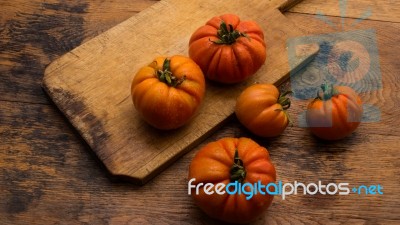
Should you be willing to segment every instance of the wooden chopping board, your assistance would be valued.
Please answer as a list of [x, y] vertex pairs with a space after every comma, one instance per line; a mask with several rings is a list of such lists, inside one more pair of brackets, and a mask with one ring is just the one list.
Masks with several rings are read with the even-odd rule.
[[[244, 88], [256, 82], [280, 84], [287, 78], [290, 72], [286, 47], [286, 40], [290, 37], [304, 36], [303, 32], [280, 13], [298, 1], [281, 1], [261, 0], [250, 3], [242, 0], [223, 1], [219, 0], [162, 0], [152, 6], [66, 54], [53, 62], [46, 68], [43, 83], [44, 88], [53, 101], [78, 131], [103, 163], [112, 175], [128, 179], [142, 185], [221, 126], [233, 113], [236, 98]], [[235, 13], [245, 20], [254, 20], [263, 28], [267, 47], [267, 61], [254, 77], [243, 83], [230, 86], [219, 86], [208, 82], [205, 100], [200, 111], [189, 124], [177, 130], [165, 132], [154, 129], [145, 123], [134, 109], [130, 95], [130, 87], [133, 77], [139, 68], [151, 62], [155, 56], [162, 55], [169, 56], [177, 54], [187, 55], [190, 35], [212, 17], [226, 13]], [[318, 52], [318, 47], [300, 49], [297, 55], [298, 66], [302, 65]]]

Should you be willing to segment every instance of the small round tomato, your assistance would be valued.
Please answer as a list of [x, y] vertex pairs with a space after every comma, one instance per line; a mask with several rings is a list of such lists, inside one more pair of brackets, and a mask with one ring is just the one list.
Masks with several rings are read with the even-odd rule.
[[237, 15], [229, 14], [214, 17], [208, 21], [205, 25], [197, 29], [192, 35], [189, 42], [189, 55], [201, 68], [208, 79], [222, 83], [228, 84], [241, 82], [256, 72], [263, 64], [266, 58], [266, 45], [264, 41], [264, 35], [262, 29], [253, 21], [241, 21]]
[[[240, 184], [248, 194], [251, 190], [250, 185], [259, 184], [267, 186], [267, 185], [276, 181], [276, 173], [275, 168], [271, 161], [267, 150], [249, 138], [224, 138], [214, 142], [209, 143], [200, 150], [193, 159], [189, 168], [189, 178], [191, 194], [196, 204], [207, 214], [212, 217], [226, 222], [241, 223], [251, 222], [261, 215], [270, 205], [273, 199], [273, 195], [269, 195], [267, 191], [259, 186], [264, 193], [257, 191], [251, 198], [243, 192], [242, 193], [234, 192], [230, 189], [230, 195], [227, 190], [229, 184]], [[207, 189], [212, 189], [213, 194], [207, 194]], [[275, 189], [268, 188], [269, 191], [275, 191]], [[213, 187], [209, 188], [212, 183]]]
[[255, 84], [245, 89], [238, 98], [236, 104], [235, 113], [238, 119], [248, 130], [257, 135], [263, 137], [272, 137], [280, 135], [286, 128], [289, 122], [288, 115], [286, 111], [290, 106], [290, 99], [285, 96], [290, 92], [287, 92], [282, 95], [279, 94], [279, 90], [272, 84]]
[[200, 68], [194, 61], [187, 57], [181, 56], [173, 56], [169, 58], [163, 57], [158, 57], [151, 63], [138, 71], [132, 82], [131, 89], [131, 93], [134, 105], [136, 109], [142, 117], [146, 121], [151, 125], [159, 129], [165, 130], [174, 129], [182, 126], [188, 122], [199, 108], [204, 96], [205, 90], [205, 81], [204, 76]]
[[322, 90], [313, 101], [309, 103], [306, 114], [306, 118], [307, 124], [313, 134], [321, 139], [330, 140], [339, 140], [351, 134], [359, 126], [363, 112], [362, 102], [360, 98], [352, 88], [345, 86], [336, 86], [324, 84], [321, 86]]

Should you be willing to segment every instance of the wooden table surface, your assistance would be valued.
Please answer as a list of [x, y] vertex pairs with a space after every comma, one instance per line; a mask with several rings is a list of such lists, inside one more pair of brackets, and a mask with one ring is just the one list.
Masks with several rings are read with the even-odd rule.
[[[125, 182], [113, 180], [81, 138], [47, 97], [41, 87], [44, 69], [51, 61], [88, 40], [157, 2], [153, 0], [104, 0], [86, 1], [52, 0], [12, 1], [0, 0], [0, 224], [218, 224], [218, 222], [209, 218], [196, 207], [187, 193], [187, 178], [188, 166], [195, 153], [206, 143], [227, 136], [245, 136], [253, 138], [269, 149], [272, 159], [276, 164], [278, 179], [287, 182], [301, 181], [306, 182], [348, 182], [353, 185], [382, 185], [384, 195], [297, 195], [281, 200], [278, 195], [264, 217], [257, 220], [255, 224], [400, 224], [400, 158], [398, 148], [400, 144], [400, 84], [400, 64], [398, 57], [400, 38], [400, 2], [396, 0], [348, 0], [344, 24], [351, 24], [369, 8], [372, 12], [368, 19], [359, 23], [355, 27], [345, 26], [344, 30], [365, 29], [375, 29], [383, 88], [362, 94], [362, 99], [380, 108], [381, 121], [361, 124], [356, 133], [340, 142], [329, 143], [320, 141], [312, 137], [307, 130], [296, 126], [289, 127], [282, 136], [272, 139], [263, 139], [252, 136], [234, 119], [197, 147], [144, 186], [138, 186]], [[320, 1], [316, 0], [306, 0], [285, 14], [309, 35], [338, 32], [315, 17], [318, 12], [322, 12], [335, 24], [341, 24], [339, 0]], [[289, 112], [294, 115], [304, 109], [304, 104], [295, 101]]]

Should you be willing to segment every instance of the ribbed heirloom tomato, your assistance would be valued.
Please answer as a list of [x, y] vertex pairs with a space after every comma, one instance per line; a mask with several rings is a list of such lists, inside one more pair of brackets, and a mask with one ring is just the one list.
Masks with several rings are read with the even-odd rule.
[[181, 56], [173, 56], [169, 58], [165, 57], [158, 57], [151, 63], [138, 71], [132, 82], [131, 89], [131, 93], [134, 105], [139, 114], [151, 125], [159, 129], [167, 130], [177, 128], [182, 126], [188, 122], [199, 108], [204, 96], [205, 90], [205, 81], [204, 76], [200, 68], [194, 61], [187, 57]]
[[255, 84], [245, 89], [241, 94], [237, 100], [235, 109], [235, 113], [239, 121], [248, 129], [255, 134], [262, 137], [272, 137], [280, 135], [285, 129], [289, 123], [289, 119], [286, 111], [290, 106], [290, 99], [285, 96], [290, 92], [286, 92], [280, 96], [279, 90], [273, 84]]
[[240, 82], [252, 75], [262, 66], [266, 58], [266, 45], [264, 41], [264, 36], [263, 32], [256, 22], [252, 21], [241, 21], [237, 15], [229, 14], [214, 17], [208, 21], [205, 25], [197, 29], [192, 35], [189, 42], [189, 55], [201, 68], [207, 78], [214, 81], [231, 84]]
[[[191, 194], [196, 204], [207, 214], [212, 217], [226, 222], [243, 223], [249, 222], [254, 220], [262, 214], [269, 206], [273, 200], [273, 196], [265, 192], [264, 194], [257, 192], [251, 199], [246, 199], [246, 195], [242, 193], [230, 194], [226, 192], [220, 196], [216, 191], [214, 186], [214, 193], [210, 195], [206, 194], [205, 187], [208, 183], [215, 184], [228, 184], [236, 181], [242, 184], [254, 184], [258, 182], [264, 185], [276, 182], [276, 173], [275, 168], [270, 159], [268, 150], [248, 138], [224, 138], [214, 142], [209, 143], [200, 150], [193, 159], [190, 165], [189, 172], [189, 181], [194, 178], [193, 185], [199, 185], [203, 182], [203, 185], [196, 188], [191, 189]], [[244, 189], [248, 192], [251, 190], [248, 186]], [[199, 190], [198, 194], [195, 193], [197, 188]], [[276, 189], [269, 189], [268, 190], [273, 191]]]
[[359, 126], [363, 112], [362, 102], [360, 98], [352, 88], [345, 86], [336, 86], [323, 84], [321, 87], [323, 92], [319, 92], [317, 97], [313, 101], [309, 103], [306, 115], [307, 124], [313, 134], [321, 139], [330, 140], [336, 140], [341, 139], [351, 134]]

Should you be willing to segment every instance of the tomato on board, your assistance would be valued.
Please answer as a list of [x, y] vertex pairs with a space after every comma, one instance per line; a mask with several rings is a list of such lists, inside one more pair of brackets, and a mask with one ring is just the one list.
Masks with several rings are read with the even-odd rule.
[[363, 112], [362, 102], [360, 98], [352, 88], [345, 86], [336, 86], [324, 84], [321, 86], [322, 90], [314, 100], [309, 103], [306, 114], [306, 118], [307, 124], [313, 134], [321, 139], [330, 140], [339, 140], [351, 134], [360, 124]]
[[285, 96], [291, 92], [286, 92], [280, 96], [279, 90], [272, 84], [255, 84], [245, 89], [241, 94], [237, 100], [235, 109], [235, 113], [239, 121], [249, 130], [256, 135], [263, 137], [272, 137], [280, 135], [286, 128], [289, 123], [288, 115], [286, 111], [290, 106], [290, 99]]
[[205, 91], [205, 78], [200, 68], [194, 61], [187, 57], [177, 55], [169, 58], [165, 57], [157, 57], [148, 65], [140, 69], [135, 76], [132, 82], [131, 89], [131, 93], [134, 105], [136, 109], [145, 121], [156, 128], [164, 130], [174, 129], [182, 126], [190, 120], [199, 108], [203, 100]]
[[[205, 146], [196, 154], [191, 163], [189, 169], [189, 181], [194, 178], [193, 185], [199, 185], [198, 194], [195, 193], [197, 188], [193, 188], [191, 194], [196, 204], [207, 214], [212, 217], [226, 222], [243, 223], [251, 222], [264, 213], [271, 203], [274, 195], [270, 195], [266, 192], [263, 194], [259, 192], [255, 193], [250, 199], [246, 199], [246, 195], [242, 193], [230, 194], [226, 192], [221, 195], [216, 192], [215, 188], [219, 188], [216, 184], [223, 184], [227, 185], [234, 182], [245, 184], [247, 183], [252, 184], [259, 182], [264, 185], [276, 182], [276, 173], [275, 168], [271, 161], [267, 150], [249, 138], [224, 138], [217, 141], [209, 143]], [[205, 185], [209, 183], [214, 184], [214, 193], [210, 195], [206, 194]], [[245, 187], [246, 192], [251, 191], [250, 187]], [[199, 186], [201, 182], [204, 186]]]
[[241, 82], [256, 72], [263, 64], [266, 58], [266, 45], [264, 41], [264, 35], [262, 29], [253, 21], [241, 21], [237, 15], [229, 14], [214, 17], [205, 24], [196, 30], [192, 35], [189, 42], [189, 55], [201, 68], [208, 79], [222, 83], [228, 84]]

